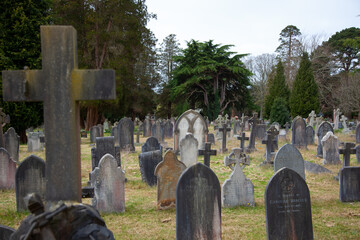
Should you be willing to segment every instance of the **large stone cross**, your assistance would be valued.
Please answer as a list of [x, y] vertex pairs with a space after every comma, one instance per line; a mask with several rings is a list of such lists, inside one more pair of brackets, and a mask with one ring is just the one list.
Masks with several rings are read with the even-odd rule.
[[242, 170], [245, 166], [246, 165], [250, 165], [250, 160], [249, 156], [242, 152], [240, 148], [233, 148], [231, 154], [230, 152], [229, 156], [225, 156], [224, 161], [224, 165], [227, 166], [233, 170], [236, 164], [239, 164]]
[[237, 140], [240, 140], [240, 148], [243, 153], [245, 151], [244, 147], [246, 139], [247, 140], [249, 140], [249, 137], [246, 137], [246, 136], [245, 132], [242, 132], [240, 137], [239, 135], [237, 138]]
[[225, 123], [223, 123], [222, 127], [218, 129], [220, 133], [221, 131], [222, 133], [222, 147], [221, 152], [223, 153], [227, 151], [226, 144], [227, 132], [230, 132], [231, 130], [231, 128], [227, 127], [227, 124]]
[[255, 142], [257, 127], [258, 122], [259, 124], [259, 120], [257, 118], [258, 114], [256, 112], [252, 115], [254, 116], [248, 122], [252, 124], [251, 129], [250, 135], [249, 144], [246, 151], [251, 152], [256, 150], [255, 146]]
[[345, 142], [344, 147], [343, 149], [339, 149], [339, 154], [343, 154], [343, 167], [350, 166], [350, 155], [352, 154], [356, 154], [355, 144], [350, 142]]
[[46, 188], [45, 199], [50, 206], [61, 200], [81, 202], [81, 166], [80, 151], [79, 100], [115, 99], [115, 72], [111, 70], [79, 70], [77, 56], [77, 37], [76, 30], [71, 26], [41, 26], [41, 36], [42, 70], [29, 70], [3, 71], [3, 95], [5, 101], [43, 101], [44, 111], [45, 135], [47, 140], [46, 145]]
[[212, 143], [209, 142], [205, 143], [205, 149], [202, 149], [198, 150], [198, 155], [203, 155], [204, 157], [204, 164], [209, 167], [210, 167], [210, 156], [212, 155], [216, 155], [217, 153], [217, 151], [215, 150], [211, 150], [211, 144]]
[[271, 159], [273, 150], [273, 145], [276, 144], [276, 140], [275, 138], [279, 133], [279, 132], [273, 124], [267, 131], [267, 139], [262, 140], [262, 144], [266, 144], [266, 151], [264, 164], [269, 163], [271, 163]]
[[10, 123], [10, 116], [5, 114], [2, 110], [2, 108], [0, 108], [0, 148], [5, 148], [5, 143], [3, 133], [3, 126], [6, 124]]

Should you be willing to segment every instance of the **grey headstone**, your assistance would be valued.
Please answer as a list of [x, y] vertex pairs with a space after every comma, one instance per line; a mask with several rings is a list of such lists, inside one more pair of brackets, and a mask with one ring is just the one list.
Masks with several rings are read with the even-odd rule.
[[182, 162], [188, 167], [196, 163], [197, 163], [198, 151], [198, 142], [196, 138], [190, 133], [188, 133], [180, 142], [180, 161]]
[[286, 141], [287, 140], [286, 135], [287, 133], [285, 129], [280, 129], [279, 131], [278, 140]]
[[237, 120], [234, 122], [233, 133], [235, 135], [239, 135], [241, 132], [241, 124], [239, 120]]
[[176, 196], [176, 239], [221, 239], [221, 192], [219, 180], [213, 171], [201, 163], [198, 163], [186, 169], [180, 177], [177, 185]]
[[355, 133], [356, 139], [356, 143], [360, 143], [360, 123], [358, 123], [356, 127]]
[[19, 145], [20, 141], [19, 137], [16, 133], [14, 128], [12, 127], [10, 127], [6, 132], [4, 135], [5, 144], [5, 148], [8, 152], [13, 160], [18, 163], [19, 161]]
[[149, 137], [144, 144], [141, 149], [141, 151], [142, 153], [147, 152], [158, 150], [162, 151], [162, 147], [158, 140], [156, 139], [158, 138], [153, 137]]
[[40, 140], [40, 133], [38, 132], [29, 132], [28, 135], [27, 149], [29, 153], [30, 152], [40, 151], [42, 150]]
[[114, 126], [113, 126], [111, 130], [111, 136], [113, 136], [115, 141], [115, 146], [119, 146], [119, 132], [117, 126], [118, 125]]
[[101, 212], [125, 212], [125, 175], [120, 166], [118, 166], [117, 162], [113, 156], [109, 154], [105, 154], [99, 162], [99, 166], [95, 168], [93, 172], [91, 172], [91, 183], [94, 188], [94, 197], [92, 201], [93, 206], [97, 208]]
[[96, 140], [96, 147], [91, 148], [92, 156], [92, 170], [94, 170], [98, 165], [100, 161], [104, 155], [109, 154], [113, 156], [116, 159], [118, 166], [122, 167], [121, 166], [121, 159], [120, 148], [115, 146], [115, 139], [112, 135], [108, 137], [97, 137]]
[[358, 145], [354, 148], [356, 149], [356, 158], [358, 163], [360, 163], [360, 145]]
[[296, 147], [301, 148], [305, 148], [307, 147], [306, 136], [306, 123], [304, 119], [302, 117], [298, 116], [293, 120], [291, 127], [292, 133], [292, 144]]
[[152, 128], [152, 124], [151, 121], [147, 115], [145, 121], [144, 119], [143, 127], [144, 137], [149, 137], [153, 134], [151, 132]]
[[0, 240], [9, 240], [11, 235], [11, 234], [15, 232], [15, 229], [2, 225], [0, 225]]
[[97, 126], [92, 126], [90, 129], [90, 141], [91, 143], [95, 143], [97, 137], [101, 137], [101, 129]]
[[16, 182], [16, 196], [17, 210], [18, 212], [23, 211], [27, 211], [28, 209], [24, 199], [28, 194], [33, 193], [39, 194], [40, 198], [44, 200], [46, 183], [45, 176], [45, 164], [44, 160], [34, 155], [31, 155], [21, 162], [16, 172], [15, 178]]
[[260, 139], [261, 140], [265, 138], [266, 134], [266, 124], [257, 124], [256, 129], [256, 139]]
[[169, 120], [167, 120], [164, 125], [164, 137], [167, 138], [172, 138], [173, 136], [173, 123]]
[[345, 167], [341, 169], [340, 168], [339, 179], [339, 197], [340, 201], [345, 202], [359, 202], [360, 200], [360, 167]]
[[322, 139], [329, 131], [334, 132], [333, 128], [329, 122], [323, 122], [319, 125], [317, 133], [318, 140], [317, 153], [318, 158], [319, 157], [323, 157], [323, 148], [321, 142]]
[[275, 173], [279, 170], [284, 167], [291, 169], [295, 171], [302, 177], [305, 179], [305, 174], [304, 161], [302, 156], [298, 149], [291, 144], [284, 144], [278, 151], [275, 156], [274, 163], [274, 171]]
[[213, 133], [209, 133], [208, 136], [208, 140], [207, 141], [214, 145], [215, 143], [215, 138]]
[[163, 124], [159, 121], [156, 121], [154, 125], [152, 125], [152, 136], [158, 139], [159, 142], [164, 142], [165, 135], [164, 128]]
[[287, 168], [282, 168], [274, 174], [267, 184], [265, 192], [265, 209], [266, 215], [267, 237], [268, 240], [277, 239], [313, 239], [313, 233], [310, 196], [308, 187], [304, 179], [296, 172]]
[[13, 189], [15, 186], [16, 163], [12, 160], [9, 154], [4, 148], [0, 148], [0, 189]]
[[130, 118], [122, 118], [118, 124], [119, 144], [119, 145], [122, 151], [123, 150], [127, 149], [130, 151], [135, 151], [134, 140], [134, 125]]
[[306, 129], [306, 139], [307, 145], [314, 145], [315, 133], [315, 132], [312, 126], [307, 126]]
[[159, 149], [155, 151], [140, 153], [139, 156], [139, 162], [140, 170], [142, 178], [142, 181], [147, 183], [150, 187], [157, 184], [157, 179], [154, 173], [155, 173], [155, 169], [158, 164], [162, 161], [162, 153]]
[[324, 167], [320, 165], [306, 161], [304, 161], [305, 170], [308, 172], [316, 174], [321, 173], [331, 173], [331, 171]]
[[339, 164], [341, 163], [339, 157], [339, 141], [337, 137], [330, 131], [322, 138], [321, 142], [323, 150], [323, 164]]

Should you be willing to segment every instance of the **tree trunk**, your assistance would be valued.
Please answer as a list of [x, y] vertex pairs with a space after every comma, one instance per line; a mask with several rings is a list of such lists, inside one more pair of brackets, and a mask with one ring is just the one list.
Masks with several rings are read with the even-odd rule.
[[90, 128], [98, 123], [99, 118], [98, 114], [98, 110], [97, 107], [93, 106], [90, 106], [88, 107], [87, 108], [86, 124], [85, 129], [87, 131], [89, 131]]

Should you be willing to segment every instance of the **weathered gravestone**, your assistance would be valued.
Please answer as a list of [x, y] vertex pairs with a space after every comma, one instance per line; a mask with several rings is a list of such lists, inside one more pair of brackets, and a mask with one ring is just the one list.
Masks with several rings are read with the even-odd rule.
[[340, 169], [339, 178], [339, 197], [340, 201], [345, 202], [351, 202], [360, 201], [360, 167], [344, 167]]
[[255, 145], [256, 135], [257, 135], [256, 133], [257, 129], [256, 129], [259, 122], [260, 122], [257, 118], [257, 113], [254, 113], [253, 116], [248, 122], [251, 123], [251, 131], [249, 140], [249, 144], [246, 150], [248, 152], [256, 151]]
[[249, 156], [243, 153], [240, 148], [233, 148], [231, 153], [229, 155], [224, 157], [224, 165], [229, 167], [230, 169], [234, 170], [235, 165], [238, 164], [242, 166], [242, 168], [246, 165], [250, 165], [250, 160]]
[[157, 209], [167, 209], [176, 207], [176, 188], [179, 177], [186, 168], [185, 164], [178, 160], [175, 153], [171, 149], [165, 153], [164, 160], [157, 165], [155, 169], [155, 174], [157, 178]]
[[6, 124], [10, 122], [10, 116], [5, 114], [6, 113], [2, 112], [2, 108], [0, 108], [0, 147], [4, 148], [5, 147], [5, 143], [3, 133], [3, 126]]
[[208, 130], [207, 125], [202, 115], [195, 111], [191, 109], [182, 114], [177, 120], [175, 124], [174, 131], [175, 136], [174, 137], [174, 149], [177, 153], [178, 152], [180, 148], [180, 141], [185, 137], [187, 133], [192, 133], [198, 142], [198, 149], [203, 149], [205, 144], [206, 141], [207, 143], [207, 138]]
[[350, 158], [351, 154], [356, 154], [355, 144], [350, 142], [346, 142], [344, 145], [344, 148], [340, 149], [339, 150], [339, 154], [343, 154], [343, 167], [350, 166]]
[[180, 145], [180, 161], [182, 162], [188, 167], [196, 163], [197, 163], [198, 151], [198, 142], [196, 138], [190, 133], [189, 133], [181, 140]]
[[172, 138], [173, 136], [173, 123], [169, 120], [167, 120], [164, 125], [164, 137], [167, 138]]
[[267, 184], [265, 192], [265, 209], [266, 215], [267, 237], [268, 240], [277, 239], [313, 239], [313, 233], [310, 196], [308, 187], [304, 179], [296, 172], [287, 168], [282, 168], [275, 173]]
[[228, 125], [227, 124], [223, 124], [222, 127], [219, 127], [219, 132], [222, 132], [222, 143], [221, 152], [223, 153], [227, 152], [228, 149], [226, 148], [227, 138], [227, 132], [230, 132], [231, 130], [231, 128], [226, 126]]
[[139, 154], [139, 161], [140, 171], [142, 179], [142, 181], [147, 183], [150, 187], [157, 184], [157, 179], [154, 173], [155, 173], [155, 169], [158, 164], [162, 161], [162, 151], [158, 150], [154, 151], [146, 152]]
[[356, 139], [356, 143], [360, 143], [360, 123], [358, 123], [356, 127], [355, 133]]
[[307, 145], [314, 145], [315, 133], [315, 132], [312, 126], [310, 126], [310, 125], [306, 127], [306, 141]]
[[333, 128], [329, 122], [322, 122], [319, 126], [317, 133], [318, 141], [317, 152], [317, 156], [319, 157], [323, 157], [323, 147], [321, 141], [323, 138], [329, 131], [334, 132]]
[[40, 133], [38, 132], [29, 132], [28, 135], [27, 150], [28, 152], [43, 151], [42, 146], [40, 142]]
[[205, 144], [205, 148], [200, 150], [198, 150], [198, 155], [200, 156], [204, 156], [204, 165], [207, 165], [205, 166], [210, 167], [210, 156], [212, 155], [216, 155], [217, 153], [217, 151], [215, 150], [211, 150], [211, 144], [212, 143], [208, 142], [206, 143]]
[[97, 137], [101, 137], [101, 128], [100, 130], [99, 126], [92, 126], [90, 129], [90, 141], [91, 143], [95, 143]]
[[322, 138], [321, 142], [323, 150], [323, 164], [339, 164], [341, 163], [339, 157], [339, 141], [337, 137], [330, 131]]
[[151, 116], [147, 115], [144, 121], [143, 126], [143, 136], [145, 137], [149, 137], [153, 134], [151, 132], [152, 128], [152, 124], [150, 118], [150, 117]]
[[313, 163], [308, 161], [304, 161], [304, 166], [306, 171], [309, 172], [316, 174], [323, 173], [331, 173], [331, 171], [324, 167], [315, 163]]
[[339, 118], [342, 113], [342, 111], [341, 113], [339, 108], [335, 110], [334, 108], [334, 130], [335, 130], [339, 129]]
[[132, 122], [130, 118], [122, 118], [119, 122], [117, 128], [118, 128], [118, 132], [119, 144], [121, 150], [124, 150], [135, 151], [134, 140], [134, 123]]
[[6, 132], [4, 135], [5, 144], [5, 148], [8, 152], [13, 160], [18, 163], [19, 161], [19, 147], [20, 139], [18, 135], [16, 133], [14, 128], [10, 127]]
[[109, 154], [105, 154], [101, 159], [98, 166], [94, 170], [91, 174], [91, 183], [94, 188], [94, 197], [92, 203], [94, 207], [101, 212], [125, 212], [125, 174], [122, 170], [113, 156]]
[[278, 131], [274, 125], [272, 125], [268, 130], [266, 133], [266, 139], [262, 140], [262, 144], [266, 144], [266, 148], [265, 159], [262, 164], [273, 164], [272, 159], [272, 158], [274, 154], [277, 142], [276, 140], [276, 136], [277, 136], [279, 132]]
[[304, 180], [305, 178], [305, 174], [304, 161], [302, 156], [298, 149], [291, 144], [286, 144], [280, 148], [276, 154], [274, 160], [274, 171], [275, 173], [279, 170], [284, 167], [291, 169], [298, 173]]
[[285, 129], [280, 129], [279, 131], [278, 140], [287, 141], [287, 133]]
[[315, 122], [315, 119], [316, 115], [314, 110], [313, 109], [309, 115], [309, 126], [313, 127]]
[[100, 137], [103, 137], [104, 135], [104, 128], [102, 124], [97, 124], [98, 128], [99, 126], [100, 133]]
[[16, 162], [12, 160], [9, 154], [4, 148], [0, 148], [0, 189], [7, 189], [14, 188], [15, 186], [15, 180], [16, 166]]
[[157, 138], [158, 141], [163, 143], [164, 141], [165, 136], [164, 127], [161, 121], [157, 120], [159, 121], [154, 122], [156, 123], [152, 125], [152, 136], [156, 138]]
[[241, 129], [242, 131], [241, 127], [241, 123], [240, 120], [235, 120], [233, 129], [233, 133], [234, 135], [238, 135], [242, 132]]
[[301, 148], [305, 148], [307, 147], [306, 134], [306, 123], [304, 119], [302, 117], [298, 116], [293, 120], [291, 127], [292, 133], [292, 144], [296, 147]]
[[108, 136], [110, 137], [97, 137], [96, 140], [96, 147], [93, 147], [91, 150], [92, 167], [92, 171], [97, 167], [100, 161], [104, 155], [109, 154], [113, 156], [116, 159], [117, 165], [121, 167], [121, 159], [120, 148], [119, 146], [115, 146], [115, 140], [113, 136]]
[[24, 199], [27, 195], [31, 193], [35, 193], [39, 195], [42, 200], [45, 196], [45, 189], [46, 185], [45, 181], [45, 164], [44, 160], [34, 155], [31, 155], [21, 162], [16, 172], [15, 178], [16, 184], [16, 194], [17, 212], [28, 210]]
[[209, 133], [207, 137], [207, 141], [212, 144], [215, 145], [215, 137], [213, 133]]
[[176, 194], [176, 239], [221, 239], [221, 192], [219, 180], [213, 171], [201, 163], [198, 163], [186, 169], [180, 177], [177, 185]]
[[[81, 202], [81, 173], [79, 123], [79, 100], [115, 99], [115, 72], [111, 70], [78, 70], [76, 30], [71, 26], [40, 26], [42, 57], [42, 70], [29, 70], [3, 71], [3, 97], [5, 101], [43, 101], [44, 111], [45, 134], [47, 138], [46, 151], [46, 192], [45, 196], [48, 206], [61, 200]], [[58, 133], [61, 128], [61, 134]]]
[[240, 136], [237, 137], [237, 140], [240, 140], [240, 148], [243, 153], [245, 150], [245, 141], [250, 139], [248, 138], [250, 137], [246, 137], [246, 133], [244, 132], [242, 132]]
[[141, 151], [142, 153], [147, 152], [158, 150], [162, 151], [162, 147], [158, 140], [154, 137], [148, 137], [144, 145], [142, 146]]
[[354, 148], [356, 149], [356, 153], [357, 163], [360, 163], [360, 145], [358, 145]]
[[255, 127], [256, 131], [256, 135], [255, 138], [260, 140], [264, 139], [264, 138], [266, 135], [266, 124], [257, 124], [256, 129]]
[[14, 234], [15, 230], [15, 229], [2, 225], [0, 225], [0, 240], [6, 240], [10, 239], [10, 238], [13, 232]]

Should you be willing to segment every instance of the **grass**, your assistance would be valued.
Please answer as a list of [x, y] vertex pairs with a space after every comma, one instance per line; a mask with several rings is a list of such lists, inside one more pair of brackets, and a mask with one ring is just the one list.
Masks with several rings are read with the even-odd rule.
[[[156, 187], [150, 187], [141, 181], [137, 155], [141, 152], [141, 145], [137, 145], [135, 153], [121, 152], [122, 165], [125, 171], [128, 181], [125, 185], [125, 191], [126, 209], [124, 213], [102, 214], [109, 229], [113, 232], [116, 239], [175, 239], [176, 233], [176, 209], [157, 211], [156, 206]], [[313, 229], [315, 239], [360, 239], [360, 203], [343, 203], [339, 201], [339, 184], [334, 179], [342, 165], [325, 166], [331, 170], [331, 174], [316, 174], [306, 173], [306, 179], [311, 195]], [[256, 141], [257, 151], [250, 154], [251, 164], [244, 169], [244, 173], [254, 184], [256, 207], [222, 208], [222, 233], [223, 239], [266, 239], [266, 222], [265, 217], [264, 194], [266, 185], [273, 174], [273, 169], [269, 168], [259, 167], [265, 152], [265, 147], [260, 141]], [[16, 213], [16, 205], [15, 190], [1, 190], [0, 197], [0, 224], [17, 228], [28, 213]], [[88, 139], [82, 139], [81, 149], [82, 165], [82, 185], [86, 186], [88, 179], [88, 174], [91, 169], [91, 146], [88, 134]], [[221, 185], [229, 177], [231, 170], [223, 164], [224, 156], [228, 155], [231, 150], [224, 155], [218, 152], [218, 156], [211, 156], [211, 167], [218, 177]], [[316, 157], [316, 144], [300, 151], [305, 160], [320, 164], [323, 160]], [[33, 153], [45, 160], [45, 152], [27, 153], [27, 145], [20, 145], [20, 159], [22, 160]], [[239, 141], [230, 137], [227, 146], [229, 150], [239, 146]], [[340, 141], [349, 141], [354, 142], [355, 136], [338, 134]], [[351, 160], [351, 166], [360, 166], [353, 154]], [[213, 148], [220, 150], [221, 142], [217, 141]], [[168, 146], [173, 147], [173, 139], [167, 139]], [[83, 203], [91, 204], [91, 199], [83, 199]], [[289, 142], [279, 141], [279, 147]], [[144, 143], [146, 139], [141, 137], [139, 142]], [[289, 131], [287, 139], [292, 139]], [[201, 156], [198, 161], [203, 161]]]

